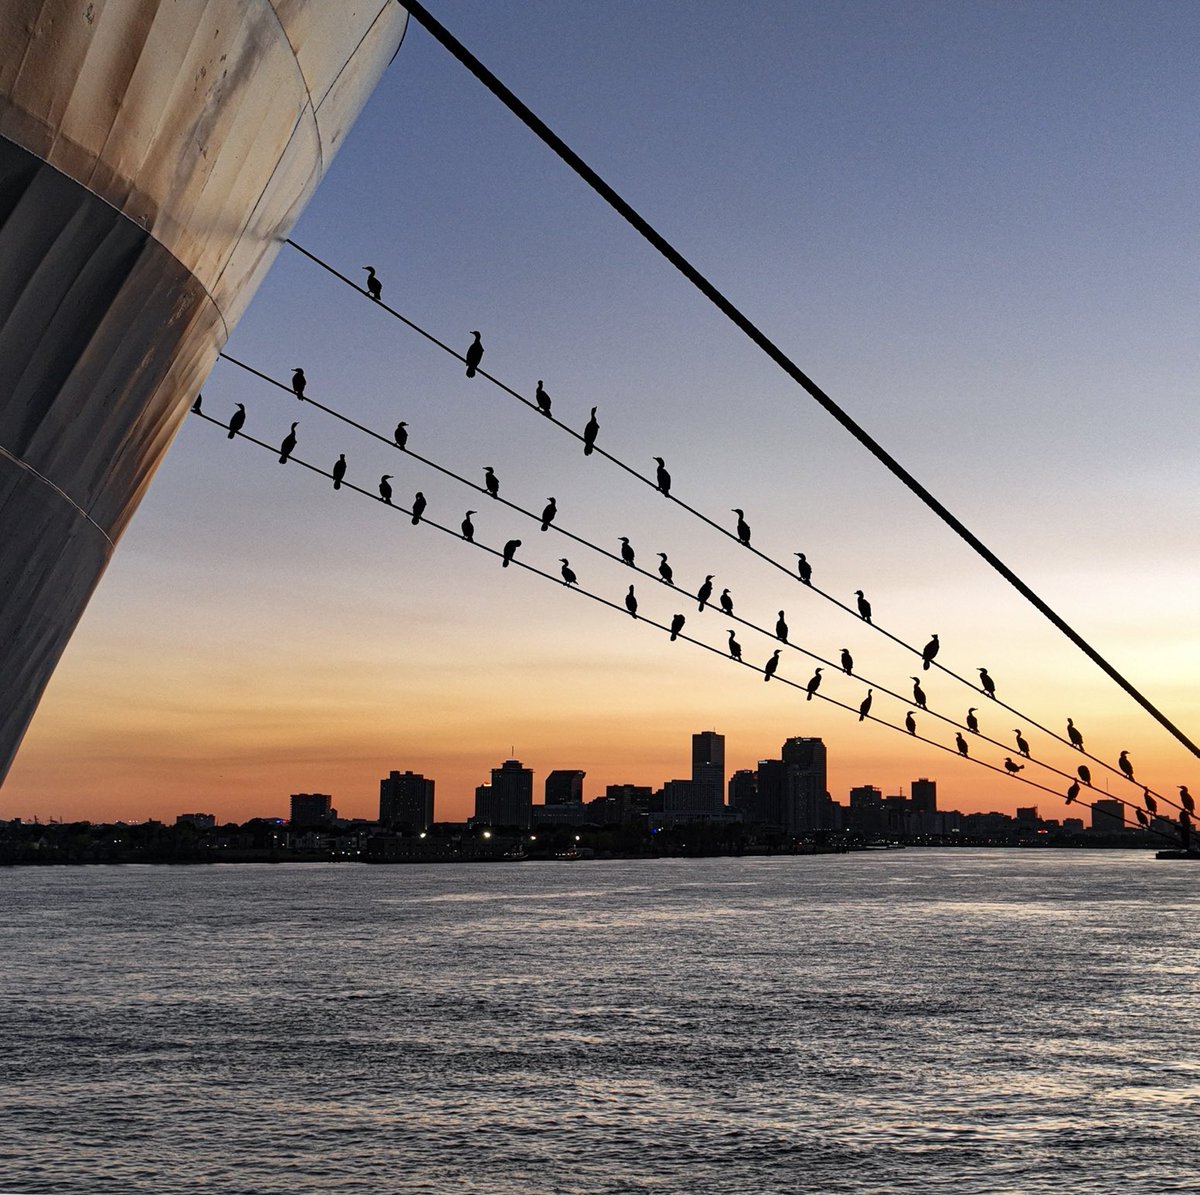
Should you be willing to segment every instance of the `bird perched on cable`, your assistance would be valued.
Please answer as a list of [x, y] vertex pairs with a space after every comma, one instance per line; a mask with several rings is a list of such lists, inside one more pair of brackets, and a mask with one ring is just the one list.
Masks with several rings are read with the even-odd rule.
[[1149, 826], [1149, 820], [1146, 813], [1141, 808], [1135, 808], [1135, 815], [1139, 823], [1144, 828]]
[[405, 450], [408, 440], [407, 425], [407, 421], [400, 421], [397, 425], [394, 432], [394, 439], [396, 444], [401, 450]]
[[560, 562], [562, 566], [561, 573], [563, 579], [564, 585], [569, 586], [574, 585], [577, 581], [577, 575], [569, 566], [569, 561], [565, 558], [560, 558]]
[[620, 551], [623, 562], [632, 567], [635, 565], [635, 552], [629, 541], [628, 537], [622, 536], [618, 539], [622, 546]]
[[980, 675], [980, 685], [983, 692], [990, 698], [995, 699], [995, 684], [985, 668], [977, 668]]
[[910, 735], [915, 735], [917, 727], [915, 718], [912, 711], [908, 711], [905, 720], [905, 725], [906, 729]]
[[793, 553], [798, 559], [797, 567], [800, 580], [807, 585], [811, 585], [812, 572], [812, 568], [806, 557], [806, 554], [802, 552]]
[[625, 606], [632, 616], [636, 621], [637, 615], [638, 604], [633, 584], [631, 584], [625, 599]]
[[738, 518], [736, 526], [736, 531], [739, 541], [745, 546], [749, 547], [751, 544], [751, 531], [749, 526], [744, 517], [744, 511], [739, 508], [732, 508], [731, 512], [737, 514]]
[[698, 609], [702, 612], [711, 597], [713, 589], [713, 575], [706, 575], [705, 579], [697, 594], [699, 604]]
[[849, 649], [844, 647], [841, 651], [840, 661], [843, 672], [847, 675], [853, 675], [853, 659]]
[[670, 640], [672, 643], [676, 640], [686, 621], [685, 617], [682, 613], [677, 613], [672, 617]]
[[924, 711], [927, 707], [927, 700], [926, 695], [920, 685], [919, 678], [913, 675], [913, 698], [916, 705]]
[[412, 525], [416, 526], [420, 523], [422, 515], [427, 505], [426, 500], [422, 492], [418, 491], [415, 495], [413, 500], [411, 509], [412, 513]]
[[1010, 775], [1014, 775], [1018, 772], [1024, 769], [1024, 765], [1019, 765], [1010, 759], [1012, 758], [1005, 756], [1004, 766], [1006, 770]]
[[379, 485], [379, 492], [381, 497], [386, 504], [392, 505], [392, 498], [393, 492], [389, 482], [393, 475], [383, 475], [380, 480]]
[[939, 638], [937, 633], [933, 633], [930, 640], [925, 646], [922, 652], [923, 666], [923, 670], [929, 670], [932, 662], [937, 655], [940, 648]]
[[1118, 760], [1118, 766], [1122, 773], [1130, 780], [1134, 780], [1134, 771], [1133, 766], [1128, 757], [1128, 752], [1124, 750], [1120, 752]]
[[810, 702], [818, 690], [821, 682], [822, 667], [817, 667], [813, 676], [806, 685], [806, 700]]
[[863, 721], [867, 716], [871, 708], [873, 697], [873, 690], [869, 689], [866, 696], [860, 704], [858, 721]]
[[733, 629], [728, 630], [729, 639], [728, 646], [729, 653], [734, 660], [741, 661], [742, 657], [742, 650], [740, 645], [735, 638], [735, 633]]
[[1150, 794], [1149, 789], [1144, 787], [1143, 796], [1143, 801], [1148, 811], [1152, 814], [1157, 813], [1157, 804], [1155, 798]]
[[202, 393], [198, 393], [191, 408], [191, 412], [199, 414], [202, 413]]
[[1081, 790], [1079, 784], [1073, 781], [1069, 787], [1065, 795], [1065, 804], [1071, 804], [1076, 800]]
[[972, 733], [979, 734], [979, 725], [978, 720], [975, 714], [976, 707], [970, 707], [967, 712], [965, 721], [968, 730]]
[[599, 425], [596, 416], [597, 407], [593, 406], [589, 420], [584, 429], [583, 435], [584, 447], [584, 454], [588, 456], [592, 454], [599, 429]]
[[1179, 790], [1181, 803], [1189, 814], [1195, 812], [1195, 803], [1186, 785], [1180, 785]]
[[658, 457], [653, 457], [657, 465], [656, 472], [656, 482], [658, 490], [665, 496], [669, 496], [671, 484], [671, 477], [665, 466], [664, 458]]
[[1082, 751], [1084, 747], [1084, 740], [1082, 734], [1075, 726], [1072, 719], [1068, 716], [1067, 723], [1067, 734], [1070, 744], [1074, 747]]
[[485, 488], [488, 494], [493, 498], [498, 498], [499, 488], [499, 480], [494, 471], [493, 467], [489, 466], [484, 468], [485, 476]]
[[244, 425], [246, 417], [244, 404], [236, 403], [237, 409], [231, 417], [228, 426], [228, 439], [233, 439]]
[[295, 367], [291, 383], [292, 391], [299, 400], [304, 401], [305, 396], [306, 378], [302, 367]]
[[546, 531], [556, 516], [557, 512], [556, 499], [551, 495], [543, 511], [541, 527], [541, 531]]
[[959, 754], [964, 757], [968, 757], [968, 747], [967, 742], [963, 737], [961, 732], [956, 732], [956, 746]]
[[1091, 787], [1092, 783], [1089, 766], [1080, 764], [1077, 768], [1077, 774], [1084, 784]]
[[516, 550], [521, 546], [522, 542], [518, 539], [514, 539], [506, 542], [503, 549], [502, 567], [507, 568], [515, 556]]
[[778, 667], [781, 649], [775, 649], [773, 655], [766, 663], [764, 667], [764, 682], [768, 682], [775, 673]]
[[538, 409], [547, 417], [551, 417], [551, 399], [549, 395], [545, 390], [543, 386], [543, 381], [539, 378], [535, 394], [535, 399]]
[[279, 463], [286, 463], [297, 444], [296, 430], [297, 422], [291, 423], [291, 430], [284, 439], [281, 445], [280, 450]]
[[484, 351], [481, 340], [481, 335], [479, 331], [472, 331], [474, 340], [465, 353], [466, 373], [466, 378], [473, 378], [481, 362]]
[[775, 631], [777, 638], [786, 644], [788, 641], [789, 628], [785, 620], [785, 611], [779, 610]]
[[1016, 743], [1019, 753], [1026, 758], [1030, 757], [1029, 745], [1018, 728], [1013, 730], [1016, 737]]
[[479, 512], [469, 509], [466, 513], [461, 525], [462, 537], [467, 542], [473, 543], [474, 530], [474, 526], [471, 520], [471, 516]]
[[733, 601], [728, 588], [724, 588], [719, 596], [719, 603], [723, 612], [727, 615], [733, 615]]
[[367, 273], [366, 288], [371, 298], [377, 302], [381, 302], [382, 285], [380, 281], [377, 277], [375, 267], [371, 266], [364, 266], [363, 268]]
[[332, 467], [333, 486], [334, 490], [340, 490], [346, 471], [347, 465], [344, 453], [339, 455], [338, 461]]
[[872, 610], [870, 602], [866, 599], [862, 590], [857, 590], [855, 593], [857, 601], [857, 607], [860, 617], [869, 624], [872, 624]]
[[673, 571], [668, 562], [667, 554], [659, 551], [660, 562], [658, 569], [659, 575], [666, 584], [673, 586]]

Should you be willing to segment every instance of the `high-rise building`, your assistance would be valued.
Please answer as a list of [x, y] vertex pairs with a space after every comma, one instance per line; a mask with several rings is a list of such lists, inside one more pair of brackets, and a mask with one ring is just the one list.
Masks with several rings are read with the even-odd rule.
[[583, 781], [586, 775], [586, 771], [576, 770], [557, 769], [551, 771], [546, 777], [544, 803], [548, 805], [577, 804], [583, 802]]
[[734, 772], [730, 779], [728, 785], [728, 803], [730, 807], [741, 811], [745, 813], [753, 808], [755, 796], [757, 791], [757, 772], [752, 769], [742, 769]]
[[695, 810], [708, 812], [720, 810], [725, 804], [725, 736], [714, 731], [706, 731], [692, 735], [692, 798]]
[[295, 827], [308, 827], [326, 824], [336, 819], [337, 811], [331, 807], [331, 795], [314, 793], [291, 794], [290, 801], [290, 824]]
[[782, 759], [787, 769], [787, 782], [784, 801], [784, 827], [789, 833], [829, 828], [826, 747], [820, 738], [793, 737], [785, 741], [782, 750]]
[[919, 814], [934, 814], [937, 810], [937, 786], [936, 781], [922, 778], [912, 781], [911, 789], [911, 804], [913, 811]]
[[394, 828], [405, 828], [416, 833], [427, 831], [434, 822], [434, 804], [435, 782], [411, 771], [400, 772], [393, 770], [380, 783], [379, 821], [384, 825]]
[[867, 836], [875, 836], [884, 830], [883, 805], [882, 791], [873, 785], [863, 785], [851, 789], [849, 795], [850, 806], [849, 815], [850, 829]]
[[1091, 827], [1094, 831], [1111, 832], [1123, 830], [1125, 826], [1124, 806], [1121, 801], [1114, 799], [1100, 799], [1093, 802], [1092, 808]]
[[490, 791], [484, 802], [490, 812], [490, 816], [480, 819], [480, 793], [487, 785], [477, 789], [476, 818], [497, 826], [513, 826], [527, 830], [532, 823], [533, 772], [514, 759], [505, 761], [501, 767], [492, 769]]

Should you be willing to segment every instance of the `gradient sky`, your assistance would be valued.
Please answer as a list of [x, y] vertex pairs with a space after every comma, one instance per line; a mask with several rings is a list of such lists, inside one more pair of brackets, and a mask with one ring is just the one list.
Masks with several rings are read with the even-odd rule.
[[[1194, 739], [1200, 727], [1200, 500], [1196, 365], [1199, 7], [1182, 3], [772, 3], [438, 0], [433, 11], [837, 400]], [[730, 770], [775, 754], [790, 734], [825, 738], [834, 799], [863, 782], [894, 793], [920, 775], [937, 778], [943, 808], [1062, 811], [1062, 803], [683, 646], [350, 494], [193, 419], [184, 425], [62, 661], [2, 792], [3, 815], [132, 820], [199, 809], [230, 818], [286, 814], [289, 792], [329, 791], [343, 816], [375, 816], [380, 775], [408, 767], [436, 778], [439, 819], [469, 815], [475, 786], [513, 752], [535, 771], [536, 794], [551, 768], [586, 768], [585, 792], [688, 775], [691, 731], [722, 730]], [[680, 496], [719, 518], [745, 507], [757, 544], [781, 560], [806, 550], [821, 584], [848, 600], [864, 588], [882, 625], [918, 644], [939, 631], [943, 662], [964, 674], [986, 664], [1007, 701], [1055, 729], [1071, 714], [1096, 752], [1112, 761], [1124, 747], [1153, 788], [1200, 787], [1198, 763], [917, 502], [412, 22], [404, 44], [292, 236], [351, 275], [376, 264], [390, 303], [461, 349], [482, 329], [488, 370], [529, 395], [542, 377], [560, 417], [579, 428], [598, 404], [604, 447], [646, 470], [663, 454]], [[566, 438], [285, 247], [227, 349], [280, 378], [303, 363], [311, 394], [384, 431], [406, 418], [415, 448], [473, 478], [494, 464], [506, 496], [538, 510], [553, 493], [562, 525], [612, 547], [626, 533], [649, 566], [663, 549], [689, 589], [713, 571], [745, 615], [769, 626], [784, 607], [795, 639], [830, 657], [848, 645], [865, 673], [904, 692], [913, 660]], [[480, 541], [523, 540], [522, 558], [553, 571], [566, 554], [585, 584], [620, 602], [625, 572], [275, 392], [223, 363], [204, 386], [205, 410], [223, 418], [244, 401], [248, 432], [274, 443], [299, 418], [300, 455], [328, 466], [345, 451], [353, 480], [370, 488], [388, 471], [400, 502], [423, 490], [432, 515], [454, 525], [473, 506]], [[729, 623], [637, 582], [646, 614], [689, 613], [689, 630], [722, 647]], [[933, 673], [929, 702], [957, 716], [980, 700]], [[824, 691], [857, 705], [863, 685], [830, 675]], [[1008, 742], [1017, 719], [984, 709], [985, 729]], [[747, 658], [762, 664], [772, 645], [739, 628]], [[787, 653], [779, 672], [804, 682], [812, 662]], [[873, 712], [900, 722], [906, 707], [878, 699]]]

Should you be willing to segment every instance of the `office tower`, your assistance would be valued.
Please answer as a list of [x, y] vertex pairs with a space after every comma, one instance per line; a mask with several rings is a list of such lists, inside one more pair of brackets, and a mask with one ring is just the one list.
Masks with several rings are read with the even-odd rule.
[[867, 836], [876, 836], [884, 829], [883, 813], [883, 797], [880, 789], [871, 785], [863, 785], [851, 789], [849, 794], [850, 806], [849, 821], [851, 830]]
[[826, 747], [820, 738], [793, 737], [785, 741], [782, 750], [782, 760], [786, 768], [786, 786], [784, 796], [784, 828], [788, 833], [828, 828]]
[[1111, 832], [1123, 830], [1125, 825], [1124, 807], [1121, 801], [1114, 799], [1101, 799], [1094, 801], [1092, 807], [1091, 828], [1096, 831]]
[[498, 826], [513, 826], [523, 829], [531, 828], [532, 818], [533, 772], [514, 759], [504, 761], [503, 766], [491, 770], [491, 800], [493, 811], [492, 824]]
[[400, 772], [393, 770], [380, 783], [379, 821], [386, 826], [399, 829], [404, 828], [416, 833], [427, 831], [434, 822], [434, 802], [435, 782], [411, 771]]
[[291, 794], [290, 801], [290, 822], [293, 827], [307, 827], [323, 825], [332, 822], [337, 816], [337, 811], [331, 807], [331, 795], [312, 793]]
[[911, 804], [913, 811], [919, 814], [934, 814], [937, 810], [937, 803], [936, 799], [937, 785], [935, 781], [922, 778], [912, 781], [911, 788]]
[[714, 731], [706, 731], [692, 735], [692, 779], [693, 789], [691, 797], [695, 811], [712, 812], [723, 808], [725, 795], [725, 736]]
[[742, 769], [735, 772], [730, 778], [728, 785], [728, 803], [730, 807], [738, 810], [745, 814], [753, 809], [755, 797], [757, 790], [757, 772], [752, 769]]
[[569, 804], [577, 804], [583, 802], [583, 781], [587, 773], [580, 770], [555, 769], [551, 771], [546, 778], [544, 802], [546, 806]]

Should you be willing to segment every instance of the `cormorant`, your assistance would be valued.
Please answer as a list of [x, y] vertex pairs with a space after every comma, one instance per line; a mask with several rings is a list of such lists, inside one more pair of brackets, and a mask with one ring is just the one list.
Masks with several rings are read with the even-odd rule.
[[396, 445], [403, 451], [406, 447], [408, 438], [407, 427], [407, 422], [402, 420], [398, 423], [394, 432], [394, 437]]
[[929, 670], [931, 663], [938, 653], [940, 647], [939, 638], [937, 633], [933, 633], [930, 640], [925, 646], [922, 652], [923, 666], [923, 670]]
[[1118, 766], [1123, 774], [1130, 780], [1134, 780], [1134, 772], [1132, 764], [1128, 758], [1128, 751], [1122, 750], [1118, 759]]
[[381, 302], [382, 285], [376, 275], [375, 267], [371, 266], [364, 266], [363, 268], [367, 273], [366, 288], [371, 298], [377, 302]]
[[635, 565], [635, 552], [630, 543], [628, 537], [618, 537], [622, 545], [621, 550], [621, 555], [623, 562], [632, 567]]
[[872, 701], [873, 690], [869, 689], [866, 696], [860, 704], [859, 711], [859, 722], [864, 721], [871, 707]]
[[541, 531], [546, 531], [557, 514], [556, 499], [551, 495], [542, 515]]
[[913, 676], [913, 699], [915, 704], [924, 711], [927, 707], [927, 700], [926, 695], [920, 685], [918, 677]]
[[548, 393], [544, 390], [543, 381], [539, 378], [535, 394], [535, 398], [538, 409], [547, 417], [551, 417], [551, 399]]
[[1186, 811], [1190, 814], [1195, 812], [1195, 803], [1186, 785], [1179, 786], [1180, 800]]
[[871, 604], [865, 597], [862, 590], [857, 590], [855, 593], [857, 600], [857, 608], [861, 618], [869, 624], [872, 624]]
[[660, 457], [653, 457], [657, 464], [656, 475], [656, 479], [657, 487], [664, 496], [668, 496], [671, 484], [671, 478], [669, 473], [666, 469], [664, 459]]
[[806, 685], [806, 701], [811, 701], [814, 695], [820, 687], [822, 668], [817, 666], [813, 676]]
[[1021, 770], [1024, 770], [1024, 765], [1019, 765], [1010, 759], [1012, 758], [1005, 756], [1004, 766], [1006, 770], [1010, 775], [1014, 775]]
[[495, 475], [493, 467], [489, 466], [484, 468], [485, 476], [485, 488], [488, 494], [495, 499], [498, 497], [499, 489], [499, 478]]
[[585, 427], [583, 434], [584, 446], [584, 455], [591, 455], [593, 451], [596, 438], [599, 430], [599, 426], [596, 416], [597, 407], [593, 406], [589, 420]]
[[658, 569], [661, 578], [667, 584], [673, 586], [673, 571], [668, 562], [667, 554], [659, 551], [660, 562]]
[[966, 741], [960, 732], [956, 732], [956, 746], [959, 753], [962, 757], [968, 757], [968, 746]]
[[1143, 795], [1143, 801], [1148, 811], [1152, 814], [1157, 813], [1157, 804], [1155, 799], [1150, 793], [1148, 788], [1144, 788]]
[[912, 711], [908, 711], [905, 720], [905, 725], [906, 729], [910, 735], [915, 735], [916, 731], [916, 721]]
[[244, 404], [238, 403], [236, 405], [238, 409], [232, 415], [228, 425], [228, 439], [233, 439], [244, 424], [246, 416]]
[[468, 510], [461, 524], [462, 538], [468, 542], [473, 543], [474, 527], [471, 518], [472, 515], [479, 512], [472, 510]]
[[778, 618], [775, 630], [777, 638], [786, 644], [788, 641], [789, 628], [785, 620], [785, 612], [781, 609], [778, 614]]
[[847, 675], [853, 675], [853, 658], [848, 648], [843, 648], [841, 651], [840, 661], [843, 672]]
[[1084, 784], [1090, 787], [1092, 786], [1090, 771], [1089, 766], [1081, 764], [1077, 769], [1077, 774]]
[[729, 640], [728, 649], [732, 658], [740, 662], [742, 658], [742, 650], [740, 644], [736, 641], [734, 630], [730, 629], [728, 632]]
[[699, 604], [698, 609], [702, 612], [706, 604], [711, 597], [713, 588], [713, 575], [706, 575], [705, 579], [697, 594]]
[[686, 620], [684, 614], [678, 613], [672, 617], [670, 641], [674, 642], [685, 624]]
[[466, 371], [466, 377], [471, 379], [475, 376], [484, 352], [479, 331], [472, 331], [474, 340], [465, 353]]
[[1072, 719], [1068, 716], [1067, 723], [1067, 734], [1070, 744], [1074, 747], [1082, 751], [1084, 747], [1084, 743], [1083, 736], [1075, 726]]
[[1139, 823], [1143, 828], [1148, 827], [1149, 821], [1145, 812], [1139, 808], [1135, 808], [1135, 814]]
[[724, 588], [719, 596], [719, 603], [723, 612], [727, 615], [733, 615], [733, 601], [729, 592], [728, 588]]
[[562, 564], [561, 573], [563, 579], [564, 585], [569, 586], [574, 585], [577, 581], [577, 575], [569, 566], [569, 561], [565, 558], [560, 558], [561, 566]]
[[198, 393], [191, 408], [192, 413], [200, 414], [202, 406], [202, 393]]
[[745, 522], [744, 511], [739, 508], [732, 508], [732, 512], [738, 515], [736, 530], [739, 541], [745, 546], [749, 547], [751, 544], [751, 531], [749, 525]]
[[503, 549], [503, 554], [502, 567], [507, 568], [510, 562], [514, 559], [516, 550], [520, 547], [522, 542], [518, 539], [514, 539], [506, 542]]
[[985, 668], [977, 668], [980, 675], [980, 683], [982, 691], [990, 698], [995, 699], [995, 684]]
[[775, 649], [773, 655], [766, 663], [764, 667], [764, 682], [769, 681], [776, 671], [778, 667], [781, 649]]
[[306, 378], [302, 367], [295, 367], [291, 383], [292, 391], [299, 400], [304, 401], [304, 395], [306, 384]]
[[386, 504], [392, 505], [392, 489], [389, 482], [393, 475], [383, 475], [380, 480], [379, 485], [379, 494]]
[[1080, 787], [1078, 783], [1073, 781], [1069, 787], [1065, 795], [1065, 800], [1066, 804], [1070, 804], [1074, 802], [1079, 795], [1080, 791]]
[[340, 490], [342, 482], [346, 472], [347, 466], [344, 453], [339, 455], [339, 459], [332, 467], [333, 487], [336, 490]]
[[975, 714], [976, 707], [970, 707], [967, 712], [966, 719], [965, 718], [967, 728], [971, 733], [979, 734], [979, 727], [978, 720]]
[[421, 520], [421, 517], [427, 505], [426, 500], [422, 492], [418, 491], [415, 495], [412, 504], [412, 525], [417, 526]]
[[1029, 746], [1019, 729], [1013, 729], [1016, 736], [1016, 743], [1019, 753], [1026, 758], [1030, 758], [1030, 753]]
[[798, 559], [797, 567], [799, 576], [802, 582], [807, 585], [811, 585], [812, 569], [803, 552], [793, 553]]
[[638, 604], [634, 590], [634, 586], [632, 583], [625, 598], [625, 606], [632, 616], [636, 621]]
[[287, 435], [281, 444], [280, 451], [279, 463], [286, 463], [297, 444], [295, 430], [298, 424], [294, 421], [291, 425], [291, 430]]

